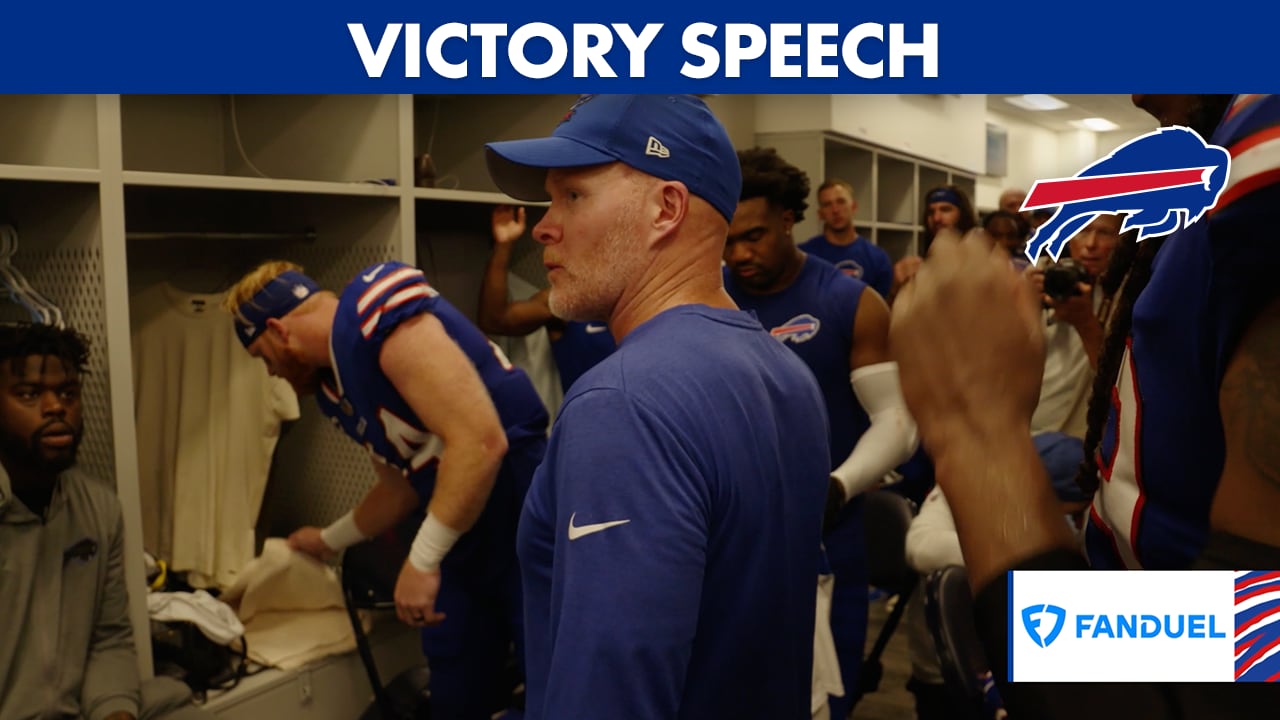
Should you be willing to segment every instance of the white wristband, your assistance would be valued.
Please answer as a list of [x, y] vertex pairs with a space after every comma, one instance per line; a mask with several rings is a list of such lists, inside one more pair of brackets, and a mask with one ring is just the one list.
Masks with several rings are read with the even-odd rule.
[[409, 562], [418, 570], [428, 572], [436, 570], [446, 555], [462, 534], [445, 525], [429, 512], [415, 538], [409, 556]]
[[321, 531], [321, 539], [332, 551], [339, 552], [351, 546], [365, 541], [367, 537], [359, 530], [354, 519], [354, 511], [350, 511]]

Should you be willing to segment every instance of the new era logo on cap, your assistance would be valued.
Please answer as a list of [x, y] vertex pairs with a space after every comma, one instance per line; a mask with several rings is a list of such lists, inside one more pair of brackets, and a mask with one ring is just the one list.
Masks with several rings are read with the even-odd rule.
[[670, 158], [670, 152], [668, 148], [664, 146], [661, 142], [652, 136], [648, 136], [645, 154], [661, 158]]

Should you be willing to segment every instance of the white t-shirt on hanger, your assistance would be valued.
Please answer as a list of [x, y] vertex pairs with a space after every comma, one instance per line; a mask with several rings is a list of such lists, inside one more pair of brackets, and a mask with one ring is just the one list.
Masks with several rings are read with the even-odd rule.
[[253, 559], [255, 527], [282, 421], [299, 418], [298, 398], [286, 381], [270, 377], [261, 362], [251, 357], [236, 339], [230, 317], [220, 307], [222, 295], [187, 293], [166, 282], [144, 289], [131, 297], [135, 408], [145, 548], [177, 570], [189, 571], [192, 584], [226, 586], [235, 581], [237, 572]]

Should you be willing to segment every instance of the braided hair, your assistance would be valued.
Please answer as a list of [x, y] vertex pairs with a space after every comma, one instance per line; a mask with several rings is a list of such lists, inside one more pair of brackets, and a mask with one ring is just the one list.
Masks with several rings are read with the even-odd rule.
[[[1150, 281], [1154, 258], [1168, 236], [1161, 236], [1138, 243], [1134, 234], [1130, 233], [1122, 238], [1114, 253], [1108, 269], [1099, 281], [1106, 297], [1113, 297], [1116, 290], [1120, 291], [1114, 311], [1106, 310], [1102, 313], [1105, 335], [1087, 413], [1088, 426], [1084, 443], [1084, 458], [1076, 482], [1088, 494], [1093, 494], [1098, 488], [1099, 449], [1111, 407], [1112, 390], [1118, 377], [1132, 327], [1132, 315], [1137, 298]], [[1179, 124], [1188, 125], [1204, 138], [1210, 138], [1233, 100], [1233, 95], [1206, 95], [1195, 96], [1185, 118]]]
[[1087, 429], [1084, 441], [1084, 457], [1077, 479], [1078, 485], [1088, 494], [1095, 492], [1098, 486], [1098, 452], [1111, 407], [1111, 391], [1118, 377], [1132, 323], [1134, 304], [1151, 277], [1153, 259], [1167, 236], [1149, 239], [1138, 244], [1135, 231], [1129, 231], [1122, 237], [1114, 252], [1107, 270], [1099, 280], [1104, 297], [1112, 299], [1116, 304], [1113, 311], [1106, 305], [1101, 313], [1105, 334], [1105, 340], [1100, 352], [1087, 413]]

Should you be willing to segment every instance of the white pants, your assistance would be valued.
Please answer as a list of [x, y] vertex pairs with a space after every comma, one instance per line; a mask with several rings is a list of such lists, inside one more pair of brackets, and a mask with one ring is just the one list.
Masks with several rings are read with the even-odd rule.
[[830, 618], [834, 585], [834, 575], [827, 574], [818, 576], [814, 640], [813, 677], [811, 707], [811, 715], [814, 720], [826, 720], [830, 717], [828, 704], [829, 696], [843, 697], [845, 691], [842, 681], [835, 643], [830, 624]]

